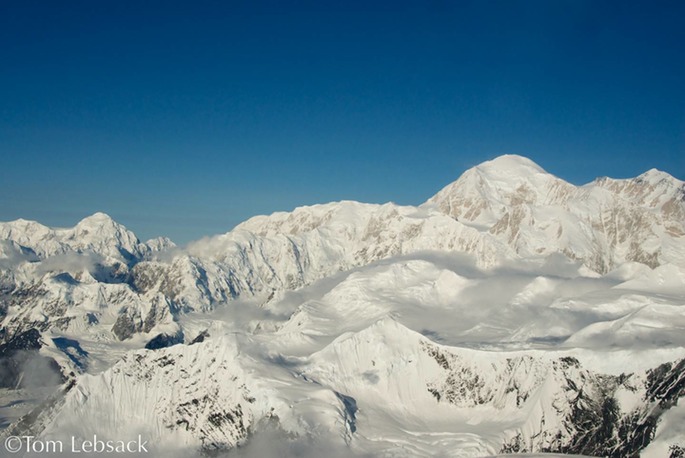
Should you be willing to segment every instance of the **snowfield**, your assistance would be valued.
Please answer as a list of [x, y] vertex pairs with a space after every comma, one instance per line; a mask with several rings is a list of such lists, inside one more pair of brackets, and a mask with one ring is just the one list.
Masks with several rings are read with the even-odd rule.
[[93, 215], [70, 229], [56, 229], [21, 220], [0, 224], [0, 438], [29, 435], [49, 441], [97, 436], [110, 441], [144, 436], [154, 456], [195, 456], [213, 452], [230, 456], [345, 456], [424, 457], [545, 456], [677, 457], [685, 448], [683, 398], [685, 390], [685, 183], [654, 169], [632, 180], [601, 178], [579, 188], [551, 175], [525, 157], [503, 156], [469, 170], [419, 207], [339, 202], [254, 217], [229, 232], [178, 247], [164, 237], [145, 242], [104, 214]]

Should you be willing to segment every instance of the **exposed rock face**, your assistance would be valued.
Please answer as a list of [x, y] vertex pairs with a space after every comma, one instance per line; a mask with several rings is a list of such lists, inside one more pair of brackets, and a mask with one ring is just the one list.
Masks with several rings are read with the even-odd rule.
[[154, 350], [169, 347], [183, 342], [183, 334], [180, 332], [174, 335], [162, 334], [157, 335], [146, 344], [144, 348]]
[[[568, 412], [561, 417], [561, 429], [546, 431], [543, 417], [537, 433], [527, 438], [520, 431], [502, 447], [502, 452], [535, 452], [579, 454], [594, 456], [626, 457], [639, 456], [639, 452], [647, 446], [653, 438], [660, 417], [665, 411], [674, 406], [685, 393], [685, 359], [678, 362], [664, 364], [643, 374], [622, 374], [618, 376], [596, 375], [586, 371], [574, 374], [564, 370], [559, 381], [568, 401]], [[626, 410], [619, 401], [621, 393], [627, 391], [640, 400], [635, 407]]]

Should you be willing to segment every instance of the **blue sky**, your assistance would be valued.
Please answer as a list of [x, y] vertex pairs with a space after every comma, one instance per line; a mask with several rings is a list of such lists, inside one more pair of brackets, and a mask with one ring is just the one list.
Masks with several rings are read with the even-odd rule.
[[42, 2], [28, 1], [0, 3], [0, 220], [35, 219], [49, 225], [70, 226], [93, 211], [105, 211], [144, 238], [164, 234], [181, 243], [206, 235], [224, 232], [249, 216], [311, 204], [346, 199], [374, 202], [421, 203], [469, 167], [504, 153], [527, 155], [550, 172], [578, 184], [602, 175], [629, 178], [655, 166], [685, 180], [685, 2], [578, 1], [278, 2], [245, 1], [131, 2], [126, 1]]

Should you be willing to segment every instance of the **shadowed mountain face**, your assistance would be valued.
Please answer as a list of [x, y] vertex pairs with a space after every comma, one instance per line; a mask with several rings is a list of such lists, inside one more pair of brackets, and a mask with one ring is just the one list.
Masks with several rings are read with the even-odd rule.
[[251, 442], [251, 438], [277, 436], [298, 449], [303, 441], [346, 454], [433, 456], [458, 450], [462, 457], [511, 452], [547, 452], [610, 456], [668, 456], [685, 438], [681, 427], [685, 338], [685, 184], [655, 169], [633, 179], [601, 178], [579, 187], [553, 176], [525, 157], [503, 156], [469, 170], [419, 207], [338, 202], [251, 218], [228, 233], [199, 240], [181, 249], [165, 238], [145, 242], [101, 212], [68, 229], [54, 229], [23, 220], [0, 224], [0, 359], [3, 387], [12, 390], [39, 379], [63, 381], [62, 374], [70, 374], [66, 387], [6, 431], [56, 436], [146, 432], [162, 453], [228, 450]]

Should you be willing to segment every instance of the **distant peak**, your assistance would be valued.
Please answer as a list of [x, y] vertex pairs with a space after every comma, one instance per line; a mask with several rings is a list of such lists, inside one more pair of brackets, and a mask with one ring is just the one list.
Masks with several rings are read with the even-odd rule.
[[89, 222], [98, 223], [110, 222], [114, 222], [114, 221], [108, 214], [101, 212], [97, 212], [93, 214], [82, 219], [79, 223]]
[[544, 169], [530, 159], [519, 155], [508, 154], [497, 157], [491, 160], [482, 163], [475, 168], [486, 171], [510, 171], [517, 172], [526, 171], [536, 173], [547, 173]]
[[655, 168], [653, 168], [636, 177], [636, 180], [647, 182], [651, 184], [655, 184], [665, 180], [671, 182], [681, 182], [666, 172], [661, 171]]
[[20, 218], [9, 222], [9, 224], [19, 225], [24, 226], [32, 226], [43, 227], [47, 228], [48, 227], [34, 220], [30, 220], [22, 218]]
[[102, 212], [97, 212], [93, 214], [82, 219], [76, 226], [76, 228], [115, 228], [121, 226], [108, 215]]

